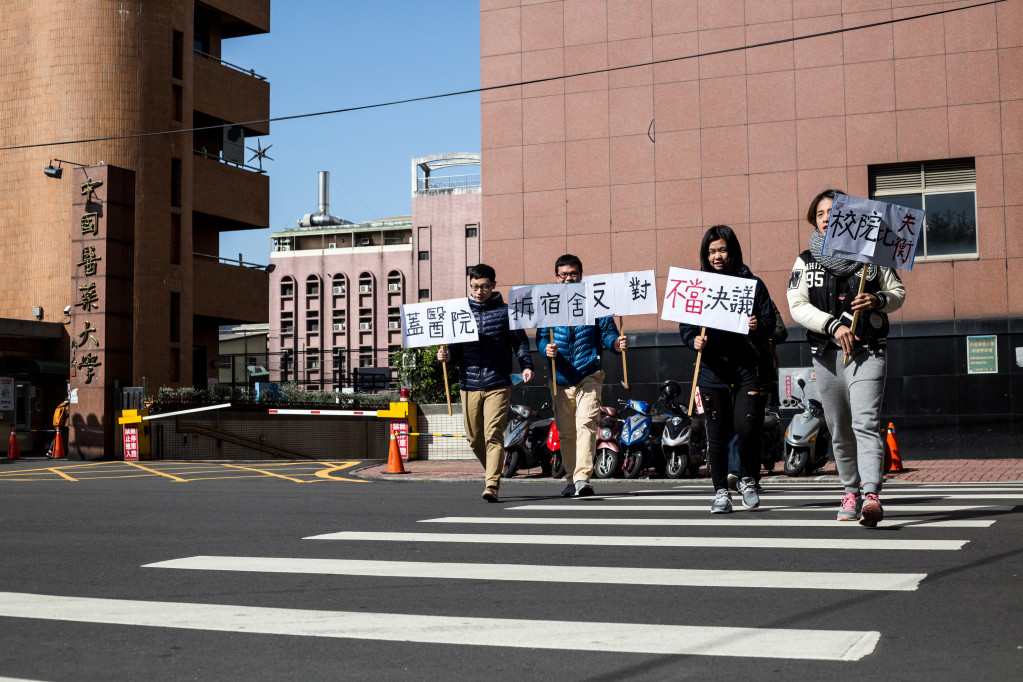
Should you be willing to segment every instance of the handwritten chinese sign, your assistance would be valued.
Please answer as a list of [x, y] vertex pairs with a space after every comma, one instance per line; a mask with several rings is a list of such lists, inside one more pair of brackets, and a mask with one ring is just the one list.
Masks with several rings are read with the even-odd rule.
[[461, 298], [423, 303], [401, 305], [402, 343], [405, 348], [478, 341], [478, 332], [475, 317], [472, 313], [468, 298]]
[[757, 284], [756, 280], [671, 267], [669, 273], [662, 309], [661, 319], [745, 334], [749, 331], [749, 320], [753, 313], [754, 298]]
[[836, 195], [831, 211], [822, 252], [826, 256], [912, 271], [916, 249], [923, 232], [925, 212], [884, 202], [843, 195]]
[[511, 329], [528, 329], [555, 326], [575, 326], [589, 323], [593, 320], [587, 316], [587, 285], [583, 283], [571, 283], [569, 284], [550, 284], [513, 287], [509, 293], [508, 303], [509, 325]]
[[591, 323], [598, 318], [610, 316], [619, 316], [657, 313], [657, 299], [654, 270], [587, 276], [583, 278], [587, 293], [587, 322]]

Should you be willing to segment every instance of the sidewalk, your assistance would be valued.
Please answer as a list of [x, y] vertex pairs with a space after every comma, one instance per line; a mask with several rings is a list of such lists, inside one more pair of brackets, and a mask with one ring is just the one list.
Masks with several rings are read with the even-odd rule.
[[[904, 471], [886, 474], [885, 481], [945, 483], [1023, 481], [1023, 458], [1008, 460], [985, 459], [981, 460], [960, 459], [912, 460], [904, 463]], [[359, 470], [355, 475], [363, 478], [398, 481], [482, 481], [483, 473], [481, 465], [476, 460], [413, 460], [404, 462], [407, 475], [386, 475], [386, 463], [373, 465]], [[763, 483], [838, 483], [834, 462], [830, 462], [813, 476], [788, 477], [783, 475], [765, 473], [762, 479]], [[685, 483], [708, 485], [706, 468], [702, 468], [699, 478], [668, 479], [660, 478], [641, 478], [632, 482], [676, 485]], [[517, 482], [550, 482], [551, 478], [539, 476], [539, 468], [517, 474], [513, 480]], [[776, 472], [780, 472], [781, 464], [776, 466]], [[616, 482], [623, 479], [609, 479]]]

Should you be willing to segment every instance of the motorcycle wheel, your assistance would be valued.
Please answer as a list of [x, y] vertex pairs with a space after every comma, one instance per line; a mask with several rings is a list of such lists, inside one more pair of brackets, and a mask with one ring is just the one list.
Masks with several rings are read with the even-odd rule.
[[618, 471], [621, 465], [621, 455], [610, 448], [601, 448], [597, 450], [594, 469], [594, 476], [599, 479], [607, 479], [613, 477]]
[[679, 479], [684, 476], [689, 466], [688, 456], [684, 451], [678, 450], [674, 450], [669, 453], [665, 470], [665, 477], [673, 479]]
[[560, 449], [551, 454], [551, 474], [553, 478], [558, 479], [563, 478], [566, 473]]
[[517, 448], [513, 448], [505, 451], [505, 457], [502, 475], [503, 478], [509, 478], [514, 477], [519, 467], [522, 453]]
[[625, 479], [634, 479], [638, 478], [643, 469], [643, 454], [641, 451], [629, 450], [624, 456], [622, 462], [622, 474]]
[[797, 476], [804, 472], [807, 468], [809, 463], [810, 455], [809, 449], [804, 447], [794, 447], [786, 456], [784, 462], [784, 474], [790, 476]]

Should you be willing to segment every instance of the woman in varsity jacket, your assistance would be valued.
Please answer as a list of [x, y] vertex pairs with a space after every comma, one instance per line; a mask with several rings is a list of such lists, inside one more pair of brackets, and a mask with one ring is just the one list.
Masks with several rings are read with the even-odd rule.
[[[809, 240], [809, 247], [796, 258], [786, 295], [793, 319], [807, 329], [807, 338], [812, 350], [818, 390], [832, 436], [835, 459], [844, 494], [837, 517], [839, 521], [859, 521], [863, 526], [874, 527], [884, 516], [879, 498], [884, 457], [879, 424], [886, 373], [886, 339], [889, 329], [888, 315], [902, 306], [905, 296], [903, 283], [894, 269], [869, 265], [863, 294], [858, 294], [862, 263], [821, 255], [833, 198], [842, 192], [829, 189], [816, 196], [808, 209], [807, 220], [814, 228]], [[853, 316], [859, 311], [856, 328], [851, 330]], [[844, 364], [846, 354], [850, 362]]]

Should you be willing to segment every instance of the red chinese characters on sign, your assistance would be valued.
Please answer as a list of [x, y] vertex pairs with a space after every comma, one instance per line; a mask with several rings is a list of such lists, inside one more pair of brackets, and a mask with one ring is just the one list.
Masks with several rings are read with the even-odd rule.
[[408, 460], [409, 426], [407, 420], [391, 420], [390, 425], [391, 432], [395, 434], [399, 449], [402, 459]]
[[[684, 309], [687, 313], [702, 314], [703, 305], [702, 294], [706, 291], [706, 287], [698, 279], [688, 280], [674, 280], [668, 280], [674, 284], [668, 295], [671, 300], [671, 307], [677, 307], [679, 298], [683, 299], [684, 303]], [[678, 291], [681, 287], [683, 291]]]

